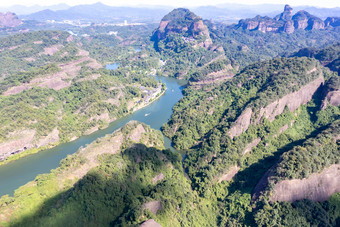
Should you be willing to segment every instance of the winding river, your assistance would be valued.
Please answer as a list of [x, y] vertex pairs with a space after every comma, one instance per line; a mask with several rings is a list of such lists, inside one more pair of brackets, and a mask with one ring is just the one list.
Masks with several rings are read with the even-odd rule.
[[[167, 89], [164, 95], [150, 105], [131, 114], [115, 121], [106, 128], [95, 132], [89, 135], [81, 137], [74, 141], [59, 145], [56, 147], [31, 155], [22, 158], [2, 166], [0, 166], [0, 197], [6, 194], [13, 195], [15, 189], [16, 189], [30, 181], [34, 180], [37, 175], [50, 172], [50, 170], [58, 167], [60, 161], [68, 155], [76, 152], [81, 146], [85, 146], [100, 137], [113, 132], [127, 123], [132, 120], [136, 120], [147, 124], [156, 129], [160, 129], [163, 124], [168, 121], [172, 113], [172, 108], [182, 96], [182, 87], [185, 83], [184, 81], [180, 81], [172, 78], [160, 77], [155, 77], [165, 83], [166, 83]], [[169, 139], [165, 138], [165, 148], [171, 148], [171, 143]]]

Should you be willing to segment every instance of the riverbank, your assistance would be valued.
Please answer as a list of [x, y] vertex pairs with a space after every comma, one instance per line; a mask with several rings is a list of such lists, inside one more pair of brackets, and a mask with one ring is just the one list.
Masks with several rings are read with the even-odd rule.
[[[157, 80], [160, 80], [165, 83], [167, 88], [164, 94], [161, 95], [149, 105], [137, 110], [126, 116], [118, 119], [110, 124], [107, 128], [98, 130], [89, 135], [85, 135], [73, 141], [62, 143], [50, 149], [44, 150], [31, 155], [26, 156], [10, 162], [5, 165], [0, 166], [0, 196], [8, 194], [13, 195], [14, 191], [26, 183], [35, 179], [37, 175], [44, 173], [48, 173], [59, 166], [62, 159], [74, 153], [82, 147], [85, 147], [95, 140], [113, 132], [122, 127], [129, 121], [134, 120], [144, 123], [151, 126], [151, 128], [159, 130], [164, 123], [168, 121], [172, 114], [172, 107], [183, 97], [182, 90], [187, 81], [181, 81], [174, 78], [164, 77], [156, 77]], [[171, 141], [167, 141], [165, 148], [170, 148], [171, 144]]]
[[166, 86], [160, 85], [157, 89], [156, 88], [154, 93], [153, 93], [148, 97], [147, 97], [145, 101], [134, 107], [133, 108], [133, 112], [134, 112], [148, 106], [149, 105], [160, 98], [160, 97], [164, 95], [167, 89]]
[[[0, 166], [5, 165], [9, 163], [30, 155], [35, 154], [41, 151], [53, 148], [59, 145], [63, 144], [63, 142], [57, 141], [58, 142], [51, 143], [44, 146], [39, 147], [35, 147], [28, 149], [20, 151], [14, 152], [16, 153], [11, 154], [4, 159], [0, 161]], [[133, 107], [128, 113], [123, 116], [122, 117], [122, 118], [127, 116], [128, 115], [132, 114], [138, 110], [139, 110], [148, 106], [157, 100], [163, 95], [165, 94], [166, 88], [167, 87], [162, 84], [157, 88], [155, 89], [153, 93], [149, 94], [143, 101], [143, 99], [139, 100], [139, 104]], [[109, 120], [108, 124], [103, 126], [104, 127], [99, 128], [96, 126], [97, 128], [89, 134], [84, 134], [78, 137], [76, 137], [70, 138], [70, 141], [73, 141], [84, 135], [89, 135], [99, 130], [102, 130], [108, 127], [109, 127], [110, 124], [119, 119], [114, 119], [116, 120], [110, 121]]]
[[59, 145], [60, 143], [61, 142], [57, 142], [55, 143], [49, 144], [45, 146], [43, 146], [36, 148], [36, 147], [29, 149], [23, 151], [9, 156], [5, 159], [0, 162], [0, 166], [7, 164], [11, 162], [19, 159], [23, 157], [25, 157], [29, 155], [35, 154], [43, 150], [50, 149]]

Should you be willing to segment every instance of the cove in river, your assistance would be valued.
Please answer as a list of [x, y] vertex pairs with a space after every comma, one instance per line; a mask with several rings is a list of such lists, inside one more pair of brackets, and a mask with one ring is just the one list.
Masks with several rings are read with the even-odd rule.
[[[34, 179], [38, 174], [49, 173], [51, 169], [55, 169], [59, 166], [59, 162], [69, 154], [73, 154], [82, 146], [84, 147], [100, 137], [113, 132], [127, 123], [132, 120], [136, 120], [149, 125], [153, 128], [159, 130], [163, 124], [169, 120], [171, 116], [173, 107], [182, 96], [182, 86], [186, 84], [186, 81], [180, 81], [172, 78], [156, 77], [166, 83], [167, 89], [165, 94], [148, 106], [113, 122], [106, 128], [95, 132], [89, 135], [81, 137], [74, 141], [59, 145], [56, 147], [27, 156], [2, 166], [0, 166], [0, 197], [6, 194], [13, 195], [14, 190]], [[164, 136], [165, 148], [171, 148], [171, 141]]]
[[119, 67], [120, 63], [114, 63], [106, 65], [106, 69], [111, 70], [115, 70]]

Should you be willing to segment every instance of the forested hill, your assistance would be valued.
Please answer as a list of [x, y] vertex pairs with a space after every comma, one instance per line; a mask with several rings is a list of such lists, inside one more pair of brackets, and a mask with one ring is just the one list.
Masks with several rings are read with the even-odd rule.
[[[186, 9], [179, 8], [165, 15], [157, 28], [149, 34], [141, 27], [118, 28], [92, 25], [77, 30], [86, 36], [75, 37], [65, 32], [49, 31], [21, 34], [2, 39], [0, 58], [5, 61], [0, 80], [0, 158], [5, 159], [3, 164], [24, 155], [71, 140], [105, 127], [111, 122], [155, 100], [164, 90], [164, 85], [155, 80], [154, 74], [189, 79], [182, 98], [173, 108], [171, 119], [162, 126], [163, 134], [171, 139], [177, 151], [165, 150], [162, 133], [138, 122], [131, 122], [115, 132], [97, 140], [61, 161], [59, 168], [38, 176], [35, 180], [16, 190], [13, 197], [5, 196], [0, 199], [0, 225], [7, 226], [170, 226], [340, 226], [340, 139], [339, 135], [340, 105], [339, 49], [340, 27], [330, 26], [325, 29], [296, 29], [292, 32], [266, 32], [244, 29], [204, 20]], [[270, 20], [287, 26], [292, 23], [292, 10], [287, 5], [285, 12]], [[308, 19], [317, 24], [319, 20], [301, 11], [296, 17]], [[121, 63], [116, 70], [108, 70], [103, 67], [108, 62]], [[141, 49], [132, 47], [135, 42]]]
[[340, 76], [340, 43], [336, 43], [336, 44], [328, 46], [322, 49], [310, 48], [304, 48], [300, 50], [292, 55], [293, 56], [303, 57], [303, 56], [307, 57], [311, 57], [316, 59], [320, 61], [322, 65], [323, 65], [329, 68], [333, 71], [337, 71]]
[[[189, 224], [189, 221], [176, 215], [176, 210], [180, 205], [182, 212], [189, 212], [193, 210], [195, 196], [184, 176], [181, 167], [181, 156], [164, 149], [162, 134], [146, 125], [138, 122], [132, 121], [112, 134], [107, 135], [81, 149], [76, 153], [62, 160], [61, 165], [50, 173], [40, 175], [33, 181], [17, 190], [13, 197], [4, 196], [0, 200], [0, 226], [57, 226], [66, 225], [81, 226], [85, 225], [106, 226], [112, 225], [119, 226], [137, 224], [157, 216], [159, 222], [164, 225], [168, 223], [178, 224], [183, 222]], [[198, 213], [195, 217], [205, 220]]]
[[274, 225], [297, 225], [339, 226], [340, 222], [340, 217], [339, 176], [340, 134], [339, 119], [327, 126], [322, 130], [317, 135], [306, 140], [300, 145], [294, 147], [282, 155], [278, 163], [272, 166], [262, 178], [254, 189], [253, 196], [253, 200], [259, 199], [258, 205], [258, 209], [255, 215], [256, 224], [269, 226]]
[[193, 45], [197, 45], [202, 47], [207, 48], [212, 44], [207, 27], [204, 24], [203, 20], [192, 12], [187, 9], [179, 8], [175, 9], [168, 14], [164, 16], [160, 23], [159, 27], [154, 32], [152, 38], [155, 42], [158, 49], [162, 50], [164, 44], [159, 42], [165, 39], [165, 47], [172, 48], [166, 43], [174, 37], [181, 39], [185, 42]]
[[247, 30], [255, 30], [260, 31], [264, 33], [269, 32], [284, 32], [290, 34], [297, 30], [318, 30], [327, 28], [331, 27], [336, 27], [339, 25], [335, 22], [339, 19], [335, 18], [328, 18], [324, 21], [321, 19], [303, 10], [298, 11], [297, 13], [293, 15], [293, 8], [286, 4], [283, 12], [273, 18], [266, 16], [262, 17], [258, 15], [254, 18], [248, 19], [243, 19], [239, 21], [235, 28], [241, 28]]
[[[165, 134], [174, 139], [175, 145], [178, 149], [186, 149], [192, 146], [214, 127], [223, 122], [225, 127], [230, 128], [232, 136], [239, 135], [242, 131], [246, 131], [252, 121], [254, 123], [260, 122], [261, 117], [264, 116], [272, 121], [276, 115], [281, 114], [286, 104], [285, 102], [277, 111], [264, 111], [267, 107], [288, 95], [303, 89], [306, 85], [315, 83], [312, 93], [307, 95], [306, 100], [301, 100], [301, 103], [296, 103], [295, 109], [300, 105], [310, 100], [313, 94], [324, 81], [321, 65], [315, 60], [304, 58], [278, 58], [276, 59], [254, 64], [247, 67], [237, 74], [233, 79], [218, 86], [201, 90], [196, 90], [189, 87], [185, 91], [185, 98], [178, 103], [174, 108], [174, 113], [170, 122], [163, 127]], [[250, 119], [244, 119], [241, 123], [240, 120], [246, 111]], [[240, 132], [234, 132], [233, 128], [241, 130]]]
[[[210, 85], [197, 89], [197, 86], [190, 86], [184, 90], [184, 97], [174, 108], [174, 112], [169, 122], [162, 127], [163, 132], [172, 139], [176, 148], [185, 152], [184, 166], [191, 180], [192, 187], [202, 198], [219, 199], [223, 220], [226, 225], [237, 224], [272, 226], [277, 224], [286, 225], [307, 225], [321, 222], [315, 220], [317, 212], [322, 212], [323, 216], [316, 219], [326, 221], [331, 226], [335, 226], [340, 215], [336, 210], [339, 209], [338, 194], [331, 195], [340, 191], [337, 172], [326, 182], [317, 180], [318, 188], [305, 183], [298, 200], [310, 198], [302, 195], [312, 195], [331, 184], [329, 191], [319, 196], [323, 200], [305, 201], [297, 201], [292, 204], [280, 203], [270, 203], [270, 201], [295, 201], [288, 199], [273, 199], [253, 196], [263, 191], [262, 181], [268, 177], [266, 173], [282, 159], [288, 160], [280, 170], [282, 174], [289, 175], [290, 179], [307, 177], [312, 173], [319, 173], [323, 176], [333, 170], [332, 164], [339, 164], [339, 140], [337, 123], [332, 123], [340, 118], [339, 97], [339, 76], [326, 69], [314, 58], [278, 58], [249, 65], [243, 69], [231, 79], [218, 85]], [[289, 192], [282, 192], [284, 185], [278, 188], [278, 195], [294, 196], [295, 190], [300, 190], [298, 186]], [[302, 218], [297, 220], [291, 217], [298, 214]]]
[[[37, 32], [25, 33], [7, 37], [0, 40], [1, 51], [0, 56], [2, 66], [0, 70], [1, 75], [0, 82], [0, 122], [2, 126], [0, 130], [0, 160], [6, 162], [26, 154], [38, 151], [57, 144], [73, 140], [82, 135], [88, 134], [106, 126], [111, 122], [147, 104], [162, 93], [164, 87], [152, 77], [149, 76], [150, 72], [159, 66], [159, 59], [151, 56], [150, 53], [130, 51], [119, 46], [109, 47], [107, 43], [100, 43], [97, 38], [91, 42], [71, 35], [67, 32], [55, 31], [39, 31]], [[102, 64], [111, 59], [111, 53], [124, 52], [120, 57], [122, 63], [118, 70], [112, 71], [106, 70]], [[112, 50], [110, 55], [100, 55], [94, 48]], [[125, 65], [134, 57], [133, 64]], [[135, 71], [130, 70], [133, 66]]]
[[230, 62], [233, 69], [242, 68], [245, 66], [258, 61], [268, 60], [274, 57], [285, 56], [289, 56], [303, 48], [314, 48], [318, 49], [323, 48], [337, 42], [340, 38], [339, 27], [328, 27], [327, 29], [311, 30], [296, 29], [294, 32], [289, 34], [280, 32], [278, 33], [269, 32], [265, 33], [254, 30], [245, 30], [237, 28], [233, 26], [228, 26], [222, 23], [217, 23], [203, 19], [186, 9], [179, 8], [172, 11], [162, 19], [158, 27], [153, 33], [151, 39], [154, 43], [155, 50], [159, 52], [164, 65], [158, 74], [189, 79], [196, 72], [198, 67], [204, 67], [208, 64], [220, 59], [226, 58]]

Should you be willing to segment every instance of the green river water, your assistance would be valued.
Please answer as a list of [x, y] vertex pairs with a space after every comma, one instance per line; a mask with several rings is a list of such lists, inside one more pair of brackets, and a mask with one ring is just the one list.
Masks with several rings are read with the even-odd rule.
[[[51, 170], [59, 166], [59, 162], [69, 154], [75, 153], [81, 146], [85, 146], [100, 137], [113, 132], [127, 123], [132, 120], [136, 120], [148, 124], [153, 128], [159, 130], [162, 125], [169, 120], [172, 113], [172, 108], [182, 96], [182, 87], [185, 83], [185, 81], [181, 81], [171, 78], [160, 77], [161, 81], [167, 84], [167, 89], [164, 95], [150, 105], [112, 123], [107, 128], [95, 132], [87, 136], [83, 136], [74, 141], [59, 145], [56, 147], [31, 155], [25, 157], [0, 167], [0, 197], [6, 194], [13, 195], [15, 189], [35, 179], [38, 174], [47, 173]], [[165, 148], [171, 148], [171, 141], [167, 138], [165, 138]]]

